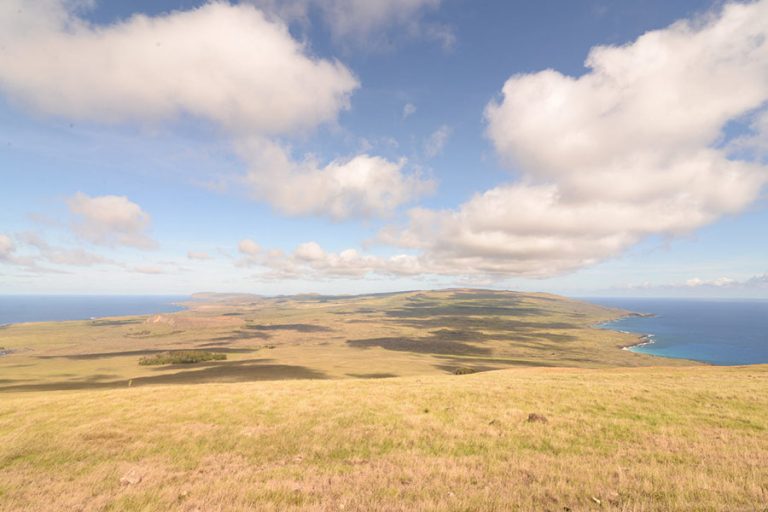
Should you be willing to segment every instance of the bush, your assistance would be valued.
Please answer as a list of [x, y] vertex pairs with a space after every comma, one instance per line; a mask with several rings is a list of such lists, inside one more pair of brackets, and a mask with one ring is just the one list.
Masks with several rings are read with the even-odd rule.
[[139, 365], [156, 365], [179, 364], [191, 364], [208, 361], [218, 361], [227, 359], [226, 354], [203, 351], [189, 350], [191, 351], [185, 351], [165, 352], [140, 358]]

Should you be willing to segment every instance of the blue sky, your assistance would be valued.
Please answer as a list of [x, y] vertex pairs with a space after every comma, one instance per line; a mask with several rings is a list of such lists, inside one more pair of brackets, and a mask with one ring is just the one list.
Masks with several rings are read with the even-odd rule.
[[251, 2], [5, 0], [0, 9], [0, 159], [0, 293], [191, 293], [197, 291], [239, 291], [270, 294], [302, 292], [350, 293], [453, 286], [482, 286], [586, 295], [768, 297], [768, 214], [765, 197], [768, 120], [768, 2], [616, 1], [469, 2], [465, 0], [255, 0]]

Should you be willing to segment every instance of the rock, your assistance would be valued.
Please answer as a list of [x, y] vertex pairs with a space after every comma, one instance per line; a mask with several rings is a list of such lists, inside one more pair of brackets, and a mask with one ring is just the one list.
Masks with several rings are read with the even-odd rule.
[[543, 415], [536, 413], [530, 413], [527, 418], [527, 422], [532, 423], [544, 423], [544, 424], [548, 423], [548, 419]]
[[122, 477], [120, 479], [120, 484], [125, 486], [130, 485], [136, 485], [142, 481], [142, 477], [139, 473], [134, 470], [131, 470]]

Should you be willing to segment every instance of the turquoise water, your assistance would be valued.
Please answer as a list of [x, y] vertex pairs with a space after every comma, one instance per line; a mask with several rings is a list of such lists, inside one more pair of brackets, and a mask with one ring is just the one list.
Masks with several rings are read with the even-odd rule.
[[653, 317], [629, 317], [602, 325], [607, 328], [648, 335], [649, 343], [634, 347], [630, 350], [666, 357], [692, 359], [718, 365], [768, 364], [768, 300], [736, 300], [589, 298], [589, 302], [641, 313], [651, 313]]
[[189, 296], [115, 296], [35, 295], [0, 295], [0, 324], [46, 321], [82, 320], [100, 317], [138, 315], [173, 312], [185, 309], [174, 303], [189, 300]]

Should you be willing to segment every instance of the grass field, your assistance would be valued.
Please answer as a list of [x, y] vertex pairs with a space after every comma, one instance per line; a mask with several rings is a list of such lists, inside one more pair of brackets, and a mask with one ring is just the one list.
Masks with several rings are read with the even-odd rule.
[[[768, 511], [768, 366], [715, 367], [636, 354], [619, 348], [637, 341], [634, 337], [592, 327], [624, 313], [548, 295], [454, 290], [353, 297], [298, 297], [267, 299], [245, 296], [209, 296], [182, 313], [76, 322], [17, 325], [0, 330], [0, 345], [12, 352], [0, 359], [0, 511], [448, 511]], [[227, 360], [155, 366], [139, 366], [141, 357], [180, 355], [182, 350], [226, 353]]]
[[[650, 357], [616, 349], [637, 342], [637, 337], [592, 327], [625, 313], [551, 295], [471, 290], [450, 290], [346, 297], [299, 296], [271, 299], [248, 296], [207, 296], [205, 300], [191, 303], [188, 311], [170, 314], [70, 322], [20, 324], [0, 329], [0, 345], [13, 352], [0, 358], [0, 391], [88, 389], [150, 385], [290, 379], [370, 378], [454, 373], [463, 369], [478, 371], [516, 367], [602, 367], [695, 364], [690, 362]], [[227, 354], [227, 360], [190, 365], [139, 366], [140, 359], [168, 351], [199, 350]]]
[[[618, 510], [765, 511], [768, 505], [768, 367], [737, 368], [513, 369], [459, 376], [431, 376], [376, 380], [316, 380], [144, 387], [110, 390], [4, 394], [0, 406], [0, 510], [74, 510], [97, 511], [172, 510], [187, 511], [294, 510], [417, 511], [518, 510], [543, 511]], [[527, 422], [530, 413], [546, 416], [547, 422]]]

